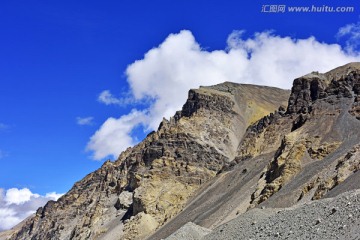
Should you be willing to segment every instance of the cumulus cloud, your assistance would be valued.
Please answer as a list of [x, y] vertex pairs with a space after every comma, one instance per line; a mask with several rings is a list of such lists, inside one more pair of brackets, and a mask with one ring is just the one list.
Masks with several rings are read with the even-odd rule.
[[0, 231], [7, 230], [11, 228], [32, 214], [40, 207], [45, 205], [47, 201], [52, 200], [56, 200], [63, 194], [58, 194], [54, 192], [46, 194], [44, 197], [38, 194], [32, 193], [29, 189], [25, 188], [21, 189], [13, 188], [6, 190], [0, 188]]
[[26, 188], [20, 189], [15, 188], [7, 189], [4, 199], [7, 205], [15, 204], [18, 205], [22, 204], [29, 201], [31, 197], [39, 198], [38, 197], [40, 196], [37, 194], [33, 194], [30, 190]]
[[340, 38], [346, 38], [346, 49], [349, 53], [353, 53], [359, 48], [360, 44], [360, 20], [359, 22], [346, 25], [340, 28], [337, 34], [337, 37]]
[[91, 117], [87, 117], [81, 118], [83, 117], [77, 117], [76, 120], [78, 125], [93, 125], [93, 119], [95, 118]]
[[134, 145], [136, 143], [136, 139], [131, 136], [131, 133], [134, 128], [140, 124], [144, 124], [147, 120], [147, 115], [144, 111], [133, 110], [128, 114], [121, 117], [117, 119], [115, 118], [109, 118], [103, 123], [101, 127], [91, 138], [87, 146], [87, 150], [90, 150], [94, 152], [93, 159], [100, 160], [111, 155], [116, 158], [119, 154], [119, 149], [122, 150], [127, 147]]
[[[197, 88], [201, 85], [211, 85], [228, 81], [240, 83], [247, 83], [280, 87], [290, 89], [293, 79], [315, 70], [324, 72], [343, 64], [360, 60], [359, 55], [349, 54], [338, 44], [330, 44], [319, 42], [313, 37], [302, 39], [280, 36], [268, 31], [257, 33], [248, 38], [244, 38], [244, 31], [235, 31], [229, 35], [226, 49], [211, 51], [203, 49], [190, 31], [184, 30], [179, 33], [170, 35], [158, 46], [148, 51], [142, 59], [130, 64], [126, 70], [126, 74], [133, 98], [137, 101], [151, 99], [146, 110], [141, 112], [141, 118], [134, 119], [134, 113], [139, 114], [139, 110], [134, 110], [130, 114], [122, 116], [118, 119], [109, 118], [91, 138], [88, 149], [94, 151], [94, 157], [98, 159], [110, 154], [116, 156], [127, 147], [135, 143], [130, 134], [134, 128], [140, 124], [147, 130], [155, 130], [163, 117], [169, 118], [186, 102], [188, 89]], [[132, 121], [123, 121], [130, 118]]]

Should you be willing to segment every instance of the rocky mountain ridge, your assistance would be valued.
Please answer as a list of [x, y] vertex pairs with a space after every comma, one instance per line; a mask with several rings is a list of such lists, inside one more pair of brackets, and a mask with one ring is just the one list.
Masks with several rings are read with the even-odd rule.
[[197, 198], [187, 204], [186, 208], [178, 215], [157, 231], [150, 239], [159, 239], [164, 238], [174, 232], [181, 226], [189, 222], [211, 229], [216, 228], [255, 207], [278, 208], [290, 207], [298, 203], [319, 199], [332, 194], [335, 188], [338, 193], [359, 188], [358, 171], [360, 165], [359, 150], [360, 134], [357, 130], [360, 126], [357, 116], [358, 112], [360, 69], [360, 63], [351, 63], [324, 74], [314, 73], [295, 79], [287, 108], [265, 117], [249, 126], [238, 148], [237, 155], [234, 160], [235, 165], [232, 170], [216, 177], [204, 188], [198, 193]]
[[12, 239], [120, 239], [143, 239], [182, 210], [188, 200], [198, 188], [221, 172], [232, 162], [242, 135], [249, 124], [274, 111], [281, 105], [286, 105], [289, 92], [281, 89], [248, 85], [242, 85], [231, 83], [225, 83], [219, 85], [190, 90], [188, 99], [182, 110], [176, 113], [174, 117], [169, 120], [164, 119], [160, 125], [158, 131], [151, 133], [138, 145], [123, 152], [115, 162], [106, 161], [102, 167], [75, 184], [71, 190], [56, 202], [51, 201], [37, 211], [36, 216], [26, 222], [22, 229], [12, 236]]
[[12, 239], [160, 239], [165, 238], [187, 223], [192, 222], [205, 228], [214, 229], [255, 207], [284, 208], [359, 188], [358, 174], [360, 158], [360, 133], [355, 130], [360, 128], [360, 63], [352, 63], [323, 74], [314, 72], [294, 80], [291, 92], [275, 88], [241, 84], [227, 83], [191, 90], [182, 110], [169, 120], [164, 119], [156, 132], [152, 132], [138, 145], [123, 152], [115, 162], [106, 161], [102, 167], [75, 184], [71, 190], [56, 202], [50, 201], [9, 238]]

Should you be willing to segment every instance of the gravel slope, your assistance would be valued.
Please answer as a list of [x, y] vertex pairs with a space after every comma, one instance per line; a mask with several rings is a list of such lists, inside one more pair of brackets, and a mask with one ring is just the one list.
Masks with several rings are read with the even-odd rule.
[[330, 198], [299, 205], [291, 208], [281, 209], [254, 209], [241, 215], [235, 219], [214, 229], [211, 233], [203, 237], [204, 240], [235, 239], [330, 239], [353, 239], [360, 240], [360, 189], [345, 193], [335, 198]]
[[195, 224], [191, 222], [189, 222], [175, 232], [170, 236], [165, 239], [166, 240], [181, 240], [185, 239], [190, 240], [196, 240], [201, 238], [206, 235], [210, 233], [211, 231], [210, 229], [204, 228]]

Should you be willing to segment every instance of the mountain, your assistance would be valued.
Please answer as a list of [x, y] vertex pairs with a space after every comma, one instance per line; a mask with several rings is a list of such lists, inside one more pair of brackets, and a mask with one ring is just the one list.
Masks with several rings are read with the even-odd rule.
[[190, 90], [187, 100], [182, 109], [168, 120], [163, 119], [157, 131], [149, 134], [141, 143], [123, 152], [115, 162], [106, 161], [102, 167], [75, 184], [69, 192], [56, 201], [50, 201], [16, 231], [10, 239], [143, 239], [159, 239], [166, 238], [183, 226], [189, 229], [200, 228], [217, 229], [257, 209], [286, 208], [330, 196], [335, 197], [345, 192], [359, 188], [360, 135], [358, 130], [360, 126], [360, 63], [351, 63], [324, 74], [314, 72], [294, 80], [291, 92], [276, 88], [225, 82], [218, 85]]
[[[360, 167], [360, 117], [360, 63], [352, 63], [323, 74], [314, 72], [305, 76], [295, 79], [293, 85], [286, 112], [279, 112], [264, 118], [256, 123], [249, 126], [238, 148], [235, 160], [236, 164], [232, 170], [218, 176], [208, 183], [187, 206], [183, 211], [163, 227], [158, 230], [150, 239], [160, 239], [169, 235], [187, 222], [193, 222], [203, 227], [214, 229], [255, 207], [276, 208], [285, 208], [330, 196], [334, 197], [344, 192], [360, 188], [360, 175], [358, 171]], [[269, 122], [264, 126], [263, 121]]]

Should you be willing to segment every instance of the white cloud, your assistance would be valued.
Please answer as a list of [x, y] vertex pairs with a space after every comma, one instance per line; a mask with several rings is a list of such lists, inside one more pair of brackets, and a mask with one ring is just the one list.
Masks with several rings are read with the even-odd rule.
[[46, 193], [45, 198], [49, 198], [55, 200], [56, 200], [62, 196], [64, 194], [60, 194], [55, 192], [49, 192], [51, 193]]
[[109, 90], [105, 90], [101, 92], [98, 97], [98, 101], [105, 104], [106, 105], [116, 105], [125, 106], [129, 104], [135, 103], [135, 99], [127, 93], [124, 92], [122, 95], [124, 96], [122, 97], [115, 97]]
[[114, 97], [109, 90], [103, 90], [105, 91], [101, 92], [98, 98], [98, 101], [107, 105], [114, 104], [122, 104], [122, 103], [121, 99]]
[[29, 189], [25, 188], [21, 189], [13, 188], [6, 190], [0, 188], [0, 231], [6, 230], [11, 228], [32, 214], [35, 213], [38, 208], [45, 205], [47, 201], [52, 200], [56, 200], [63, 194], [58, 194], [54, 192], [46, 194], [44, 197], [38, 194], [32, 193]]
[[87, 117], [81, 118], [83, 117], [77, 117], [76, 120], [78, 125], [93, 125], [93, 119], [95, 118], [91, 117]]
[[[148, 104], [146, 112], [140, 112], [141, 118], [134, 119], [135, 113], [139, 114], [138, 109], [127, 115], [122, 116], [118, 119], [109, 118], [92, 137], [88, 145], [88, 149], [94, 151], [94, 158], [99, 159], [110, 154], [116, 156], [127, 147], [135, 143], [130, 134], [137, 125], [142, 124], [146, 130], [156, 129], [163, 117], [168, 118], [174, 114], [176, 110], [180, 110], [186, 100], [188, 89], [197, 88], [201, 85], [207, 86], [228, 81], [240, 83], [248, 83], [286, 88], [291, 88], [293, 79], [313, 71], [325, 72], [333, 68], [346, 63], [360, 60], [359, 55], [349, 54], [344, 51], [340, 45], [334, 44], [321, 43], [313, 37], [305, 39], [296, 39], [276, 35], [270, 32], [257, 33], [249, 38], [243, 38], [243, 31], [236, 31], [229, 35], [226, 50], [207, 51], [201, 48], [190, 31], [184, 30], [177, 34], [170, 34], [163, 43], [147, 52], [141, 60], [136, 61], [128, 66], [126, 73], [131, 92], [136, 101], [142, 101], [147, 98], [153, 100]], [[104, 99], [113, 99], [111, 93], [107, 92]], [[125, 119], [132, 119], [126, 122]]]
[[360, 45], [360, 22], [355, 23], [346, 25], [345, 26], [340, 28], [337, 34], [337, 37], [340, 38], [346, 38], [346, 49], [349, 53], [353, 53], [357, 50]]
[[9, 229], [17, 224], [23, 220], [19, 217], [15, 215], [17, 215], [15, 211], [11, 209], [4, 208], [0, 208], [0, 231], [6, 230]]
[[30, 190], [26, 188], [20, 189], [15, 188], [7, 189], [4, 200], [5, 201], [7, 205], [14, 204], [19, 205], [29, 201], [31, 197], [39, 198], [38, 197], [40, 196], [37, 194], [33, 194]]
[[134, 127], [135, 127], [146, 122], [146, 113], [141, 111], [133, 110], [128, 114], [123, 116], [118, 119], [112, 118], [107, 119], [101, 127], [91, 138], [87, 146], [87, 150], [94, 152], [93, 157], [96, 161], [111, 155], [116, 158], [120, 153], [119, 150], [125, 150], [125, 148], [135, 144], [136, 141], [131, 137], [131, 133]]

